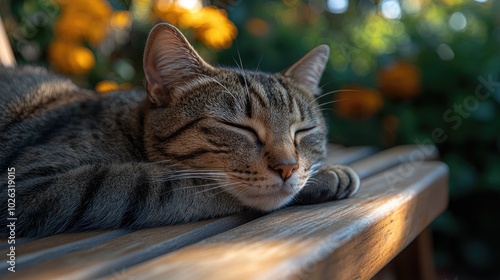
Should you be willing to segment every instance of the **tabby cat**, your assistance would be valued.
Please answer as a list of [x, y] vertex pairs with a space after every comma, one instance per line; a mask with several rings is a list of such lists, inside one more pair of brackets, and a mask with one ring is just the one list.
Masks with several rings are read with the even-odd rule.
[[222, 216], [249, 210], [268, 212], [293, 203], [300, 204], [315, 203], [348, 197], [356, 192], [361, 184], [353, 169], [343, 166], [322, 165], [326, 149], [326, 128], [316, 98], [319, 81], [327, 61], [329, 50], [325, 45], [318, 46], [285, 71], [273, 74], [214, 67], [203, 61], [179, 31], [172, 26], [164, 23], [154, 27], [149, 35], [144, 56], [144, 69], [146, 77], [146, 92], [136, 90], [100, 95], [77, 87], [67, 79], [34, 67], [0, 68], [0, 155], [2, 194], [0, 217], [2, 234], [6, 236], [8, 169], [15, 168], [16, 236], [43, 236], [64, 232], [124, 228], [133, 229], [181, 223]]

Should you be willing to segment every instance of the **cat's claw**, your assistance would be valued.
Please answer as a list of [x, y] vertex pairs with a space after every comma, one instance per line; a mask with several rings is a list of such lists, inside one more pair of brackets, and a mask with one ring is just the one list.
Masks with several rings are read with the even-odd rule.
[[326, 166], [320, 169], [299, 193], [295, 199], [297, 204], [310, 204], [319, 203], [331, 200], [347, 198], [353, 196], [358, 190], [361, 184], [359, 177], [355, 171], [351, 167], [338, 165], [336, 166]]

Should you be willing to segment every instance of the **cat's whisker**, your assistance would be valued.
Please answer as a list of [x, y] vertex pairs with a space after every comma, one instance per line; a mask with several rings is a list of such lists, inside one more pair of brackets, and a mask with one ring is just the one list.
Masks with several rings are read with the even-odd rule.
[[170, 174], [172, 177], [188, 175], [207, 176], [224, 177], [228, 176], [223, 172], [222, 171], [208, 170], [197, 171], [183, 170], [184, 171], [179, 171], [171, 172]]
[[321, 112], [326, 111], [338, 112], [334, 109], [332, 108], [320, 108], [320, 110]]
[[225, 183], [211, 183], [199, 185], [193, 185], [185, 186], [177, 188], [173, 188], [163, 193], [158, 194], [161, 195], [163, 195], [168, 193], [172, 193], [177, 191], [181, 191], [195, 189], [199, 188], [210, 187], [210, 188], [197, 192], [192, 193], [195, 194], [208, 190], [220, 188], [233, 183], [229, 183], [227, 182]]
[[244, 74], [242, 74], [242, 76], [245, 82], [246, 93], [248, 97], [250, 94], [250, 92], [248, 87], [248, 83]]
[[172, 178], [166, 178], [160, 181], [164, 182], [181, 181], [199, 180], [208, 180], [218, 182], [224, 182], [227, 180], [214, 178], [200, 177], [187, 177], [185, 178], [176, 178], [170, 179]]
[[320, 91], [321, 90], [328, 85], [332, 84], [333, 82], [334, 81], [330, 81], [326, 83], [319, 87]]
[[[225, 190], [234, 188], [238, 186], [238, 183], [228, 183], [226, 184], [220, 184], [214, 187], [205, 189], [194, 193], [192, 194], [196, 195], [194, 194], [199, 194], [215, 190], [220, 189], [222, 193]], [[220, 193], [219, 191], [217, 194]]]
[[218, 171], [201, 171], [187, 170], [179, 171], [175, 170], [170, 172], [159, 174], [152, 174], [152, 178], [155, 179], [166, 182], [180, 180], [204, 179], [208, 180], [219, 181], [225, 181], [227, 177], [225, 173]]
[[205, 188], [207, 189], [203, 189], [203, 191], [212, 189], [216, 189], [227, 185], [232, 183], [228, 183], [226, 182], [225, 184], [217, 183], [213, 183], [197, 185], [183, 187], [181, 188], [182, 190], [196, 188]]
[[223, 170], [215, 169], [194, 169], [187, 167], [183, 167], [186, 169], [172, 169], [171, 172], [180, 173], [178, 172], [187, 173], [195, 173], [206, 172], [217, 173], [221, 173], [225, 172]]
[[193, 193], [193, 195], [201, 194], [214, 191], [218, 191], [214, 194], [218, 194], [223, 192], [228, 189], [231, 189], [231, 187], [237, 187], [234, 185], [230, 184], [226, 184], [224, 185], [218, 185], [214, 187], [209, 188], [198, 191]]
[[322, 106], [331, 104], [347, 100], [345, 99], [341, 99], [339, 100], [335, 100], [322, 103], [317, 106], [321, 107], [322, 107]]
[[315, 183], [316, 185], [319, 181], [316, 179], [314, 178], [310, 178], [306, 181], [306, 185], [310, 183]]
[[237, 60], [233, 57], [233, 61], [234, 61], [236, 65], [239, 70], [243, 70], [239, 64], [238, 64]]
[[320, 162], [316, 163], [315, 163], [310, 166], [310, 174], [312, 175], [316, 174], [319, 170], [319, 169], [322, 165], [322, 163]]
[[[248, 83], [245, 76], [243, 65], [242, 61], [241, 56], [238, 45], [236, 45], [238, 56], [240, 63], [239, 67], [241, 74], [242, 78], [243, 77], [245, 84], [246, 91], [247, 95], [251, 94], [249, 92]], [[239, 64], [237, 63], [236, 63], [237, 65]]]
[[311, 102], [308, 104], [309, 106], [313, 104], [315, 102], [324, 97], [328, 95], [334, 94], [340, 92], [349, 92], [360, 91], [362, 90], [348, 89], [339, 89], [341, 90], [336, 90], [325, 93], [322, 94], [317, 97]]
[[205, 175], [175, 175], [173, 176], [169, 176], [165, 178], [167, 182], [168, 181], [183, 180], [202, 179], [218, 181], [222, 181], [226, 178], [224, 177], [215, 176]]
[[205, 170], [201, 171], [193, 171], [187, 170], [177, 171], [177, 170], [174, 172], [172, 172], [172, 176], [183, 175], [211, 175], [222, 176], [226, 176], [226, 174], [220, 171]]
[[238, 56], [238, 58], [240, 62], [240, 64], [237, 63], [236, 59], [233, 58], [233, 59], [238, 67], [241, 71], [244, 71], [243, 65], [240, 52], [239, 50], [239, 46], [236, 42], [236, 48]]
[[261, 55], [260, 59], [259, 60], [255, 71], [258, 72], [259, 71], [259, 67], [264, 55]]

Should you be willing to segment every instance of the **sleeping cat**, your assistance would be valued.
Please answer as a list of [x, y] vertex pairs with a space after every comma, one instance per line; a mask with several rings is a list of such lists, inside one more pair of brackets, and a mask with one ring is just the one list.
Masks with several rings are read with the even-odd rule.
[[144, 67], [146, 78], [146, 92], [136, 91], [117, 92], [101, 95], [77, 87], [65, 78], [48, 73], [45, 69], [28, 67], [0, 68], [0, 155], [2, 195], [0, 216], [2, 235], [6, 235], [8, 170], [15, 169], [16, 236], [44, 236], [63, 232], [123, 228], [134, 229], [181, 223], [238, 213], [246, 210], [271, 211], [293, 203], [305, 204], [349, 197], [356, 192], [360, 184], [358, 177], [350, 167], [322, 165], [326, 149], [326, 127], [316, 99], [318, 84], [328, 58], [329, 48], [324, 45], [315, 48], [287, 70], [274, 74], [213, 67], [202, 60], [180, 32], [169, 24], [157, 24], [150, 33], [145, 50]]

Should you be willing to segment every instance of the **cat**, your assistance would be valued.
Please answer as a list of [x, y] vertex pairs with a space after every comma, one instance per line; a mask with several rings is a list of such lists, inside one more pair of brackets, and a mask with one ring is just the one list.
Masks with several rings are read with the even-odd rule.
[[[0, 216], [2, 235], [7, 235], [7, 217], [16, 217], [16, 236], [38, 237], [69, 232], [124, 228], [135, 229], [183, 223], [238, 213], [250, 210], [266, 213], [291, 204], [308, 204], [349, 197], [358, 191], [360, 181], [356, 173], [348, 166], [322, 165], [326, 152], [326, 131], [325, 122], [316, 100], [319, 93], [318, 85], [328, 59], [329, 47], [321, 44], [283, 72], [270, 74], [257, 71], [213, 67], [205, 62], [176, 28], [166, 23], [159, 23], [151, 30], [146, 45], [143, 64], [146, 78], [146, 90], [118, 91], [102, 95], [77, 87], [68, 79], [35, 67], [0, 68], [0, 162], [2, 173], [2, 210]], [[15, 201], [8, 199], [7, 188], [14, 188]], [[15, 202], [14, 212], [9, 215], [7, 202]], [[16, 178], [8, 183], [4, 180], [9, 174]]]

